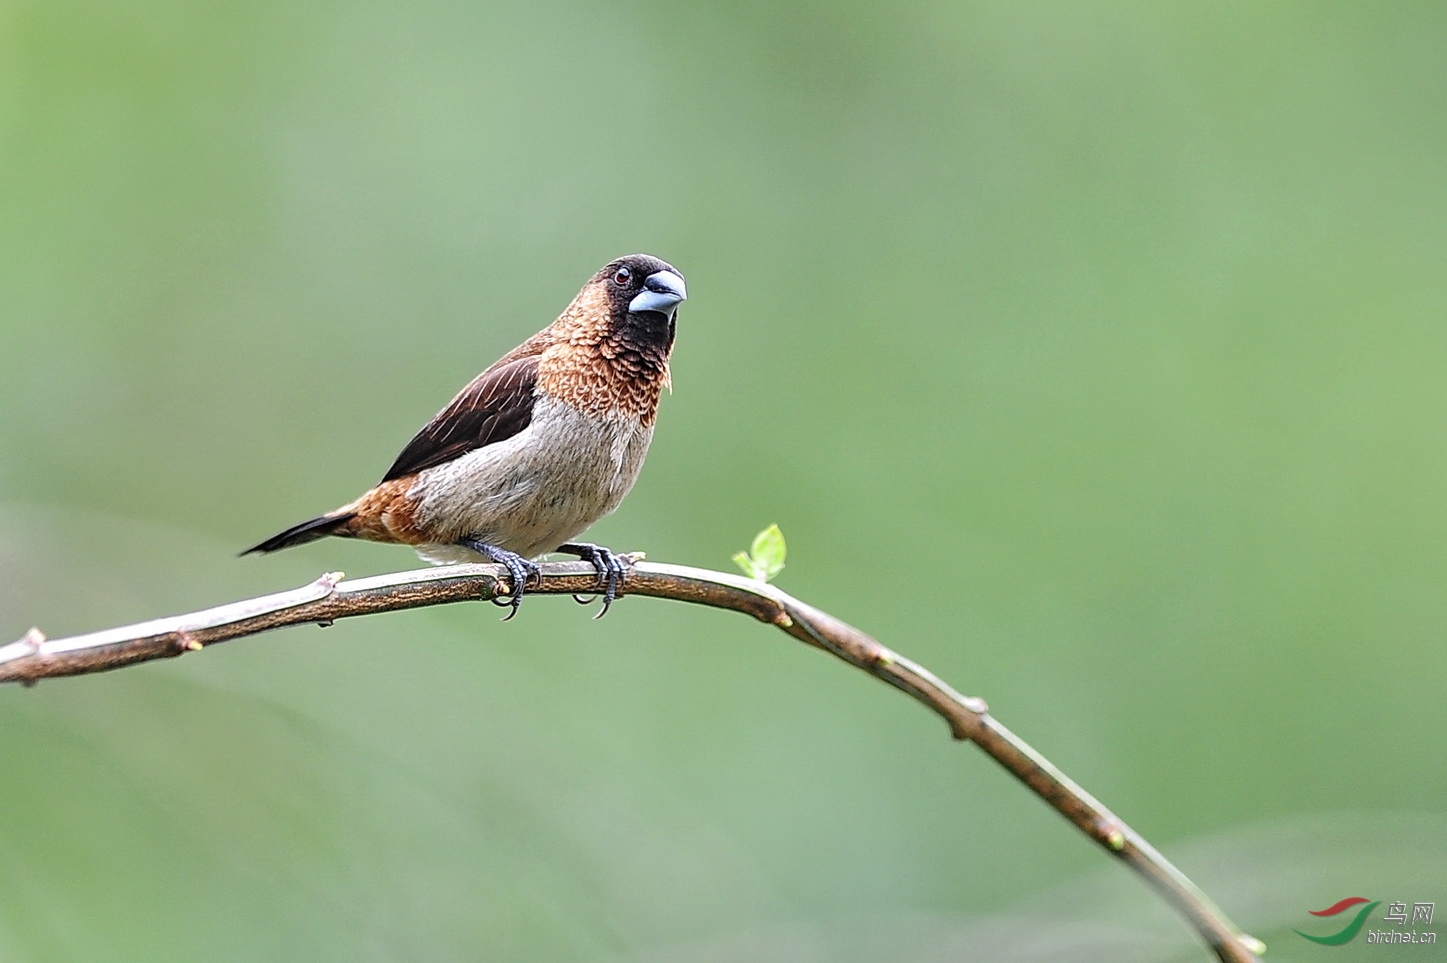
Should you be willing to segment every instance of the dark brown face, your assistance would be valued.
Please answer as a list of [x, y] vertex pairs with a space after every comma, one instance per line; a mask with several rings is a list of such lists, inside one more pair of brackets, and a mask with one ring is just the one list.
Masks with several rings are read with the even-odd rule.
[[668, 349], [674, 337], [678, 305], [687, 298], [684, 277], [668, 263], [649, 255], [637, 254], [615, 260], [598, 273], [597, 279], [606, 285], [614, 326], [627, 340]]

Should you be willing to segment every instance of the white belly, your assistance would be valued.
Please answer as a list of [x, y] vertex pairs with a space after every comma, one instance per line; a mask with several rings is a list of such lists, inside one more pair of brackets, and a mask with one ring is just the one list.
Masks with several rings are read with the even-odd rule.
[[409, 491], [426, 530], [437, 533], [437, 542], [416, 546], [420, 556], [436, 564], [479, 561], [479, 554], [451, 543], [454, 539], [471, 538], [530, 558], [552, 551], [616, 508], [637, 479], [653, 433], [653, 426], [642, 426], [636, 418], [588, 416], [556, 400], [538, 398], [529, 427], [505, 441], [473, 451], [455, 461], [423, 471]]

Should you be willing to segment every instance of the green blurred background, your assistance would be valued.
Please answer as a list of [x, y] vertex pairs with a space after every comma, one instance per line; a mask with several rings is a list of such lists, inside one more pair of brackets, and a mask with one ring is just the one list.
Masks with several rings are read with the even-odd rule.
[[[0, 643], [37, 624], [54, 637], [301, 585], [326, 569], [361, 575], [417, 566], [410, 551], [333, 541], [268, 558], [235, 558], [240, 547], [349, 498], [378, 477], [410, 434], [480, 368], [552, 318], [598, 265], [637, 249], [670, 259], [689, 277], [670, 396], [641, 483], [595, 539], [662, 560], [722, 568], [761, 526], [778, 521], [791, 543], [783, 588], [861, 626], [973, 694], [1167, 852], [1281, 960], [1378, 958], [1372, 947], [1318, 948], [1290, 932], [1335, 929], [1306, 913], [1348, 896], [1447, 904], [1447, 440], [1447, 9], [1439, 4], [660, 3], [560, 0], [520, 3], [0, 1]], [[638, 598], [596, 623], [566, 600], [536, 600], [505, 626], [491, 605], [456, 606], [276, 633], [167, 663], [0, 694], [0, 960], [1194, 960], [1204, 954], [1154, 897], [988, 761], [901, 694], [740, 617]]]

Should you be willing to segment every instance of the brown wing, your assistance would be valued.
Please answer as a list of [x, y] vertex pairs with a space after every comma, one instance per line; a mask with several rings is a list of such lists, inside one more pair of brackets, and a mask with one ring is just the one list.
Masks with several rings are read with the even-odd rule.
[[512, 437], [527, 427], [531, 420], [539, 357], [529, 355], [500, 362], [482, 373], [468, 385], [407, 444], [382, 480], [386, 482], [449, 462], [471, 451]]

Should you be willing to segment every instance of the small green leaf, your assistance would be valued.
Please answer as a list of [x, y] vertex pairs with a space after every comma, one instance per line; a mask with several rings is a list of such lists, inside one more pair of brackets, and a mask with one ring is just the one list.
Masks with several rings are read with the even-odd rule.
[[748, 553], [740, 552], [733, 555], [733, 560], [744, 572], [748, 577], [765, 582], [772, 580], [784, 567], [786, 554], [786, 543], [781, 531], [777, 525], [770, 525], [755, 537]]
[[756, 536], [752, 544], [750, 552], [758, 566], [764, 571], [763, 581], [769, 581], [784, 568], [786, 553], [786, 545], [784, 537], [777, 524], [772, 524]]
[[760, 577], [754, 561], [747, 552], [739, 551], [732, 556], [732, 560], [736, 563], [747, 577], [757, 579]]

